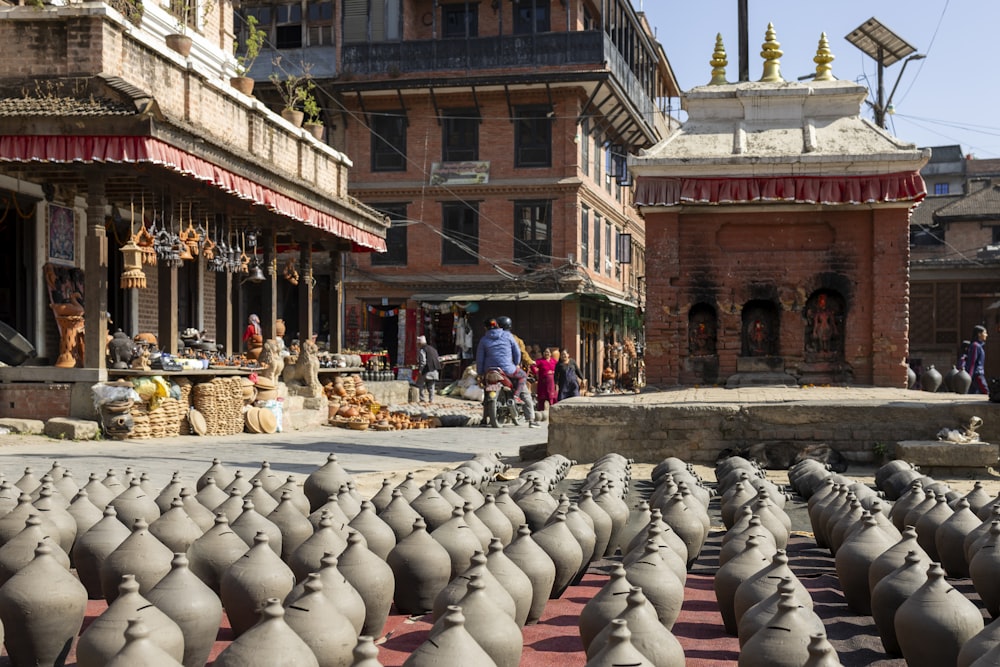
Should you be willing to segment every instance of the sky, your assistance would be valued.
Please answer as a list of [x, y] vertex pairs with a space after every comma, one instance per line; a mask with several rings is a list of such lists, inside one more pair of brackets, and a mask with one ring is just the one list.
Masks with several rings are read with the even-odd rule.
[[[855, 80], [872, 91], [868, 99], [874, 101], [877, 88], [877, 64], [874, 60], [844, 38], [873, 16], [927, 58], [910, 61], [903, 70], [903, 61], [884, 68], [885, 99], [899, 79], [892, 103], [896, 113], [888, 116], [888, 130], [900, 139], [922, 146], [961, 145], [963, 152], [981, 159], [1000, 158], [1000, 77], [996, 63], [1000, 2], [971, 0], [748, 0], [749, 66], [750, 80], [760, 79], [763, 61], [759, 55], [768, 23], [773, 23], [782, 52], [781, 73], [789, 81], [815, 72], [814, 58], [821, 33], [826, 32], [833, 56], [833, 75], [840, 80]], [[636, 11], [644, 11], [672, 67], [681, 90], [707, 84], [711, 77], [711, 60], [717, 32], [722, 34], [729, 61], [726, 71], [728, 81], [739, 79], [738, 0], [632, 0]], [[861, 113], [871, 120], [873, 116], [867, 104]]]

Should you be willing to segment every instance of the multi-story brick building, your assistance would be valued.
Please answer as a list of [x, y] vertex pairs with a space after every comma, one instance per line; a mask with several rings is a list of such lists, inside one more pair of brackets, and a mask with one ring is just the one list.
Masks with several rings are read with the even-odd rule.
[[[513, 317], [515, 330], [529, 346], [567, 348], [593, 383], [608, 364], [631, 382], [638, 365], [633, 349], [641, 350], [645, 231], [631, 203], [631, 185], [624, 156], [654, 144], [678, 123], [670, 117], [670, 101], [679, 94], [670, 66], [649, 25], [627, 0], [525, 0], [486, 3], [391, 0], [374, 9], [364, 0], [343, 0], [334, 4], [331, 18], [303, 19], [302, 40], [285, 41], [283, 52], [308, 61], [325, 100], [328, 140], [353, 158], [351, 194], [392, 218], [385, 254], [350, 254], [345, 261], [345, 346], [388, 350], [395, 364], [413, 363], [416, 336], [425, 333], [443, 354], [463, 354], [454, 330], [465, 322], [477, 340], [485, 317], [503, 314]], [[241, 11], [258, 17], [281, 48], [282, 22], [269, 8], [245, 3]]]

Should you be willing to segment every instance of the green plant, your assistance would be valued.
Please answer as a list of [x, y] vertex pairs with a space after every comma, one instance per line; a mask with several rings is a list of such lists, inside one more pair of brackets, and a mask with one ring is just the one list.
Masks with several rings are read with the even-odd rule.
[[299, 92], [303, 110], [305, 117], [305, 123], [322, 125], [323, 123], [320, 117], [321, 109], [316, 98], [310, 89], [300, 89]]
[[892, 448], [888, 444], [881, 442], [875, 442], [872, 448], [875, 455], [877, 459], [886, 459], [891, 456]]
[[266, 31], [259, 28], [257, 16], [249, 15], [246, 19], [247, 30], [242, 55], [240, 53], [240, 44], [239, 40], [234, 40], [234, 52], [236, 56], [236, 76], [245, 76], [259, 56], [267, 35]]
[[205, 20], [215, 7], [215, 0], [174, 0], [170, 0], [170, 9], [176, 19], [176, 26], [179, 34], [185, 35], [189, 27], [195, 27], [193, 22], [200, 7], [202, 20]]
[[272, 61], [276, 71], [272, 72], [269, 79], [275, 86], [282, 100], [284, 110], [294, 110], [303, 104], [304, 94], [310, 94], [315, 85], [310, 72], [311, 64], [301, 63], [301, 74], [295, 74], [288, 71], [281, 63], [281, 56], [275, 56]]

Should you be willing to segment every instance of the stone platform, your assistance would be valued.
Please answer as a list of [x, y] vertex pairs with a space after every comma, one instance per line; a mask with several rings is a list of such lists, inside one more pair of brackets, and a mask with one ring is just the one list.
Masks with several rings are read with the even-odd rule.
[[895, 459], [903, 459], [920, 467], [921, 472], [929, 475], [940, 476], [958, 475], [979, 472], [986, 468], [995, 468], [1000, 458], [1000, 446], [983, 442], [960, 443], [932, 440], [909, 440], [895, 443], [894, 453]]
[[876, 449], [883, 450], [901, 441], [934, 439], [942, 427], [955, 428], [966, 426], [973, 415], [984, 419], [979, 434], [985, 442], [1000, 442], [1000, 404], [989, 403], [987, 396], [934, 393], [903, 389], [859, 387], [726, 387], [685, 388], [629, 394], [574, 398], [557, 404], [550, 409], [548, 454], [561, 454], [581, 462], [590, 462], [613, 450], [638, 461], [654, 463], [672, 455], [693, 463], [713, 464], [723, 449], [741, 450], [759, 443], [781, 441], [805, 445], [826, 444], [853, 463], [876, 463]]

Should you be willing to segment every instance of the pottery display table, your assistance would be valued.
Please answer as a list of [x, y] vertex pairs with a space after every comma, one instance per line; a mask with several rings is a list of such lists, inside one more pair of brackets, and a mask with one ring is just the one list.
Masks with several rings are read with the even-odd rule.
[[894, 457], [918, 466], [923, 474], [938, 475], [947, 473], [958, 474], [965, 472], [980, 472], [983, 468], [996, 467], [1000, 456], [1000, 445], [980, 442], [970, 443], [957, 443], [945, 441], [910, 440], [897, 442], [894, 448]]

